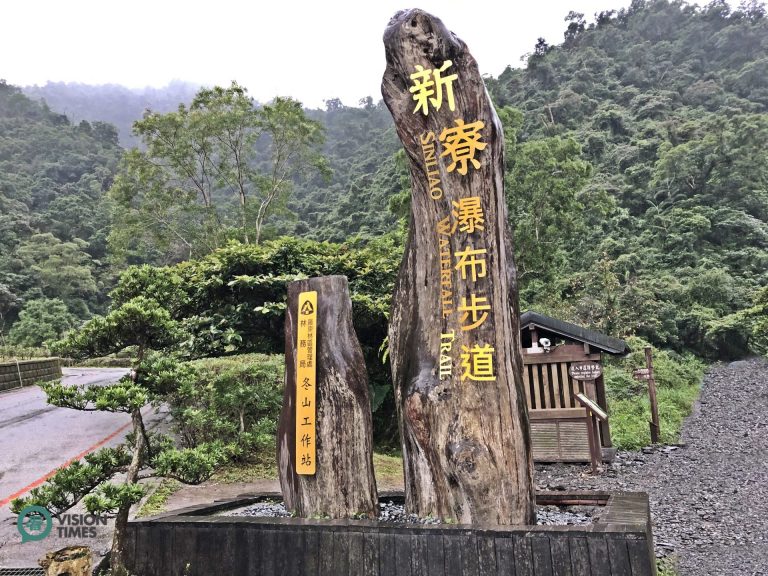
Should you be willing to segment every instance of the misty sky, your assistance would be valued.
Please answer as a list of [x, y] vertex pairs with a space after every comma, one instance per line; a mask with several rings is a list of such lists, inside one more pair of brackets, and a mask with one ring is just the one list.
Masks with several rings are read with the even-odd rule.
[[397, 0], [268, 1], [220, 0], [202, 3], [173, 0], [134, 0], [130, 2], [71, 0], [8, 0], [1, 8], [0, 77], [15, 85], [44, 84], [47, 80], [94, 84], [115, 83], [131, 87], [162, 86], [175, 79], [209, 85], [227, 85], [237, 79], [257, 100], [266, 101], [277, 95], [296, 97], [309, 107], [322, 107], [324, 99], [336, 97], [351, 106], [367, 95], [380, 99], [380, 84], [385, 62], [381, 37], [388, 20], [398, 9], [417, 6], [434, 14], [467, 43], [484, 73], [498, 75], [507, 65], [521, 66], [520, 57], [531, 50], [541, 35], [550, 43], [561, 43], [566, 25], [563, 19], [570, 10], [584, 13], [590, 22], [597, 11], [627, 7], [630, 0], [546, 0], [520, 2], [475, 0], [421, 0], [413, 5]]

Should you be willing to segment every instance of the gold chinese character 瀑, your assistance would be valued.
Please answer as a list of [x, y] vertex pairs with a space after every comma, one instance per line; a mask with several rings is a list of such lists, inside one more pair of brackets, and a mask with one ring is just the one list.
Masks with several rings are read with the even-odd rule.
[[[464, 331], [472, 330], [484, 323], [488, 316], [488, 311], [492, 308], [487, 302], [487, 297], [478, 297], [473, 293], [469, 304], [465, 296], [462, 300], [458, 310], [463, 313], [461, 320], [462, 325], [461, 328]], [[471, 317], [472, 324], [467, 325], [463, 324]]]
[[454, 255], [458, 262], [454, 268], [461, 271], [462, 279], [467, 280], [467, 268], [471, 268], [471, 276], [473, 281], [476, 281], [478, 277], [482, 278], [486, 276], [486, 263], [485, 258], [479, 259], [474, 257], [481, 254], [486, 254], [486, 248], [474, 249], [470, 244], [468, 250], [456, 251]]
[[460, 232], [472, 233], [476, 230], [484, 230], [484, 214], [479, 197], [470, 197], [466, 198], [461, 198], [457, 201], [452, 202], [454, 209], [452, 212], [453, 217], [457, 219]]
[[463, 371], [461, 378], [462, 381], [468, 379], [476, 381], [491, 381], [496, 380], [493, 370], [493, 356], [494, 348], [487, 344], [482, 346], [475, 344], [472, 348], [462, 345], [461, 364]]
[[475, 169], [479, 169], [481, 164], [475, 157], [476, 151], [486, 148], [486, 143], [479, 141], [482, 137], [480, 131], [484, 126], [484, 122], [478, 121], [467, 124], [461, 119], [457, 119], [455, 128], [445, 128], [441, 133], [439, 138], [444, 144], [444, 150], [441, 154], [441, 158], [450, 154], [452, 162], [447, 168], [448, 172], [453, 172], [458, 167], [459, 174], [466, 175], [467, 171], [467, 161], [471, 162]]
[[413, 113], [417, 113], [421, 109], [424, 115], [428, 115], [428, 106], [430, 102], [437, 111], [442, 105], [444, 88], [450, 111], [455, 111], [454, 96], [452, 86], [453, 81], [457, 79], [457, 74], [453, 74], [443, 77], [442, 72], [446, 71], [452, 64], [452, 60], [446, 60], [439, 69], [425, 69], [420, 65], [416, 65], [417, 72], [410, 75], [410, 79], [414, 81], [414, 85], [408, 89], [413, 95], [413, 100], [417, 103]]

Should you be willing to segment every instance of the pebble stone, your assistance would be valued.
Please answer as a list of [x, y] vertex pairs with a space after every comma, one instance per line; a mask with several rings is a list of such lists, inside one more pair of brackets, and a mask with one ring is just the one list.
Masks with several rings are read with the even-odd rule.
[[606, 465], [602, 474], [592, 477], [586, 467], [560, 464], [536, 465], [536, 490], [584, 490], [639, 491], [649, 493], [657, 557], [678, 556], [680, 576], [768, 576], [768, 360], [755, 358], [743, 361], [713, 366], [704, 378], [699, 402], [683, 426], [680, 446], [650, 446], [636, 452], [619, 452], [614, 462]]
[[[573, 511], [555, 506], [538, 506], [537, 511], [537, 523], [541, 525], [573, 525], [591, 523], [593, 510], [587, 507], [579, 507], [579, 511]], [[404, 506], [390, 501], [380, 502], [379, 522], [392, 523], [419, 524], [441, 524], [440, 519], [428, 517], [421, 518], [413, 514], [406, 514]], [[261, 502], [230, 512], [229, 515], [240, 516], [265, 517], [290, 517], [282, 502]]]

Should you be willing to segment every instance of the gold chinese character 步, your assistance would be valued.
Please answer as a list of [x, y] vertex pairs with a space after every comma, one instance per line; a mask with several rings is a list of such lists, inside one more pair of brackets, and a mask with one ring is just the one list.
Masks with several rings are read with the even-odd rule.
[[472, 348], [462, 345], [461, 364], [463, 371], [461, 378], [462, 381], [468, 379], [476, 381], [492, 381], [496, 380], [493, 370], [493, 356], [494, 348], [487, 344], [482, 346], [475, 344]]
[[473, 281], [486, 276], [486, 262], [485, 258], [478, 259], [474, 257], [481, 254], [486, 254], [486, 248], [474, 249], [470, 243], [468, 250], [456, 251], [454, 255], [458, 262], [454, 268], [461, 271], [462, 279], [467, 280], [467, 268], [471, 268], [471, 277]]
[[[484, 323], [488, 316], [488, 311], [492, 309], [486, 297], [477, 297], [473, 292], [469, 304], [465, 296], [462, 300], [458, 310], [463, 313], [461, 320], [462, 325], [461, 328], [464, 331], [472, 330]], [[467, 325], [463, 324], [471, 317], [472, 324]]]
[[441, 153], [441, 157], [450, 155], [452, 162], [447, 168], [448, 172], [453, 172], [456, 168], [460, 175], [467, 175], [467, 161], [471, 162], [475, 169], [479, 169], [481, 164], [475, 157], [476, 151], [481, 151], [486, 147], [486, 143], [479, 141], [482, 137], [480, 131], [484, 126], [484, 122], [478, 121], [467, 124], [461, 119], [457, 119], [455, 128], [445, 128], [441, 133], [439, 138], [444, 144], [445, 150]]
[[452, 64], [452, 60], [446, 60], [440, 68], [426, 70], [420, 65], [416, 65], [417, 72], [410, 75], [410, 79], [414, 81], [414, 85], [409, 90], [413, 95], [413, 99], [416, 103], [414, 114], [421, 109], [424, 115], [428, 115], [428, 106], [430, 102], [437, 111], [442, 107], [443, 93], [444, 88], [450, 111], [455, 111], [455, 106], [452, 82], [458, 78], [457, 74], [453, 74], [443, 77], [442, 75]]
[[452, 202], [454, 209], [451, 214], [457, 219], [458, 228], [461, 232], [472, 233], [476, 230], [484, 230], [484, 214], [479, 197], [470, 197], [466, 198], [461, 198], [457, 201]]

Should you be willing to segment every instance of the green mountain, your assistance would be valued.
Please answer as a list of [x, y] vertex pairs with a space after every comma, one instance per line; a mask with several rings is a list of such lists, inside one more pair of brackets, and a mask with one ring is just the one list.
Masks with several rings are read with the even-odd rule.
[[[540, 39], [524, 70], [508, 69], [487, 84], [497, 106], [512, 106], [523, 112], [518, 138], [527, 143], [570, 136], [578, 142], [594, 173], [575, 198], [587, 213], [597, 205], [601, 211], [582, 222], [580, 239], [568, 239], [567, 257], [551, 283], [539, 282], [535, 273], [522, 281], [528, 302], [617, 333], [634, 330], [660, 344], [691, 347], [705, 354], [733, 356], [745, 353], [751, 336], [732, 314], [749, 306], [768, 281], [768, 155], [764, 144], [768, 138], [768, 22], [763, 5], [749, 1], [733, 12], [724, 1], [715, 1], [702, 8], [681, 2], [635, 0], [628, 9], [598, 14], [596, 22], [588, 25], [581, 14], [571, 13], [563, 45], [550, 46]], [[524, 242], [527, 231], [517, 229], [516, 238]]]
[[25, 95], [37, 100], [43, 100], [52, 109], [64, 114], [74, 123], [78, 123], [82, 120], [107, 122], [114, 125], [118, 131], [120, 143], [127, 148], [139, 146], [139, 140], [132, 133], [132, 123], [141, 117], [145, 110], [150, 109], [156, 112], [169, 112], [175, 110], [180, 103], [189, 104], [199, 87], [189, 83], [175, 81], [162, 88], [131, 89], [118, 85], [100, 85], [96, 86], [77, 83], [49, 82], [42, 86], [29, 86], [22, 88]]
[[[523, 305], [618, 335], [638, 334], [657, 344], [725, 358], [743, 355], [760, 340], [745, 319], [768, 285], [768, 159], [764, 143], [768, 140], [768, 22], [763, 5], [750, 0], [734, 11], [722, 0], [700, 7], [669, 0], [634, 0], [628, 9], [599, 13], [591, 24], [581, 14], [569, 13], [563, 44], [551, 45], [540, 39], [523, 69], [509, 69], [485, 82], [504, 124], [507, 141], [507, 191]], [[383, 105], [370, 99], [353, 108], [330, 99], [325, 110], [306, 110], [306, 114], [326, 127], [325, 155], [334, 176], [295, 181], [290, 199], [268, 220], [264, 238], [288, 235], [339, 242], [354, 236], [366, 240], [400, 228], [408, 201], [407, 173], [390, 117]], [[14, 225], [2, 227], [0, 240], [14, 255], [35, 232], [50, 232], [58, 242], [86, 241], [91, 259], [104, 257], [107, 222], [100, 199], [83, 208], [82, 195], [69, 200], [71, 190], [86, 193], [68, 179], [68, 171], [44, 170], [16, 149], [22, 145], [2, 134], [3, 219], [11, 209]], [[36, 142], [46, 134], [76, 136], [93, 148], [88, 168], [71, 176], [78, 183], [87, 178], [94, 199], [109, 185], [109, 178], [118, 154], [112, 129], [101, 123], [70, 125], [67, 120], [5, 86], [2, 102], [22, 102], [36, 122], [15, 127], [20, 142]], [[50, 84], [38, 92], [55, 110], [80, 113], [88, 107], [101, 121], [124, 125], [140, 117], [144, 107], [125, 104], [121, 90]], [[42, 151], [51, 163], [69, 167], [75, 154], [56, 145]], [[181, 91], [155, 94], [157, 106], [190, 101], [191, 95]], [[90, 211], [88, 217], [59, 220], [66, 208]], [[25, 194], [6, 183], [24, 176]]]
[[66, 117], [23, 95], [19, 89], [0, 81], [0, 332], [11, 325], [24, 309], [35, 310], [35, 319], [42, 321], [39, 310], [52, 310], [56, 318], [50, 320], [57, 325], [69, 325], [99, 309], [105, 300], [104, 286], [112, 274], [103, 262], [107, 252], [106, 240], [110, 225], [109, 212], [104, 200], [122, 153], [115, 128], [102, 122], [72, 124]]

